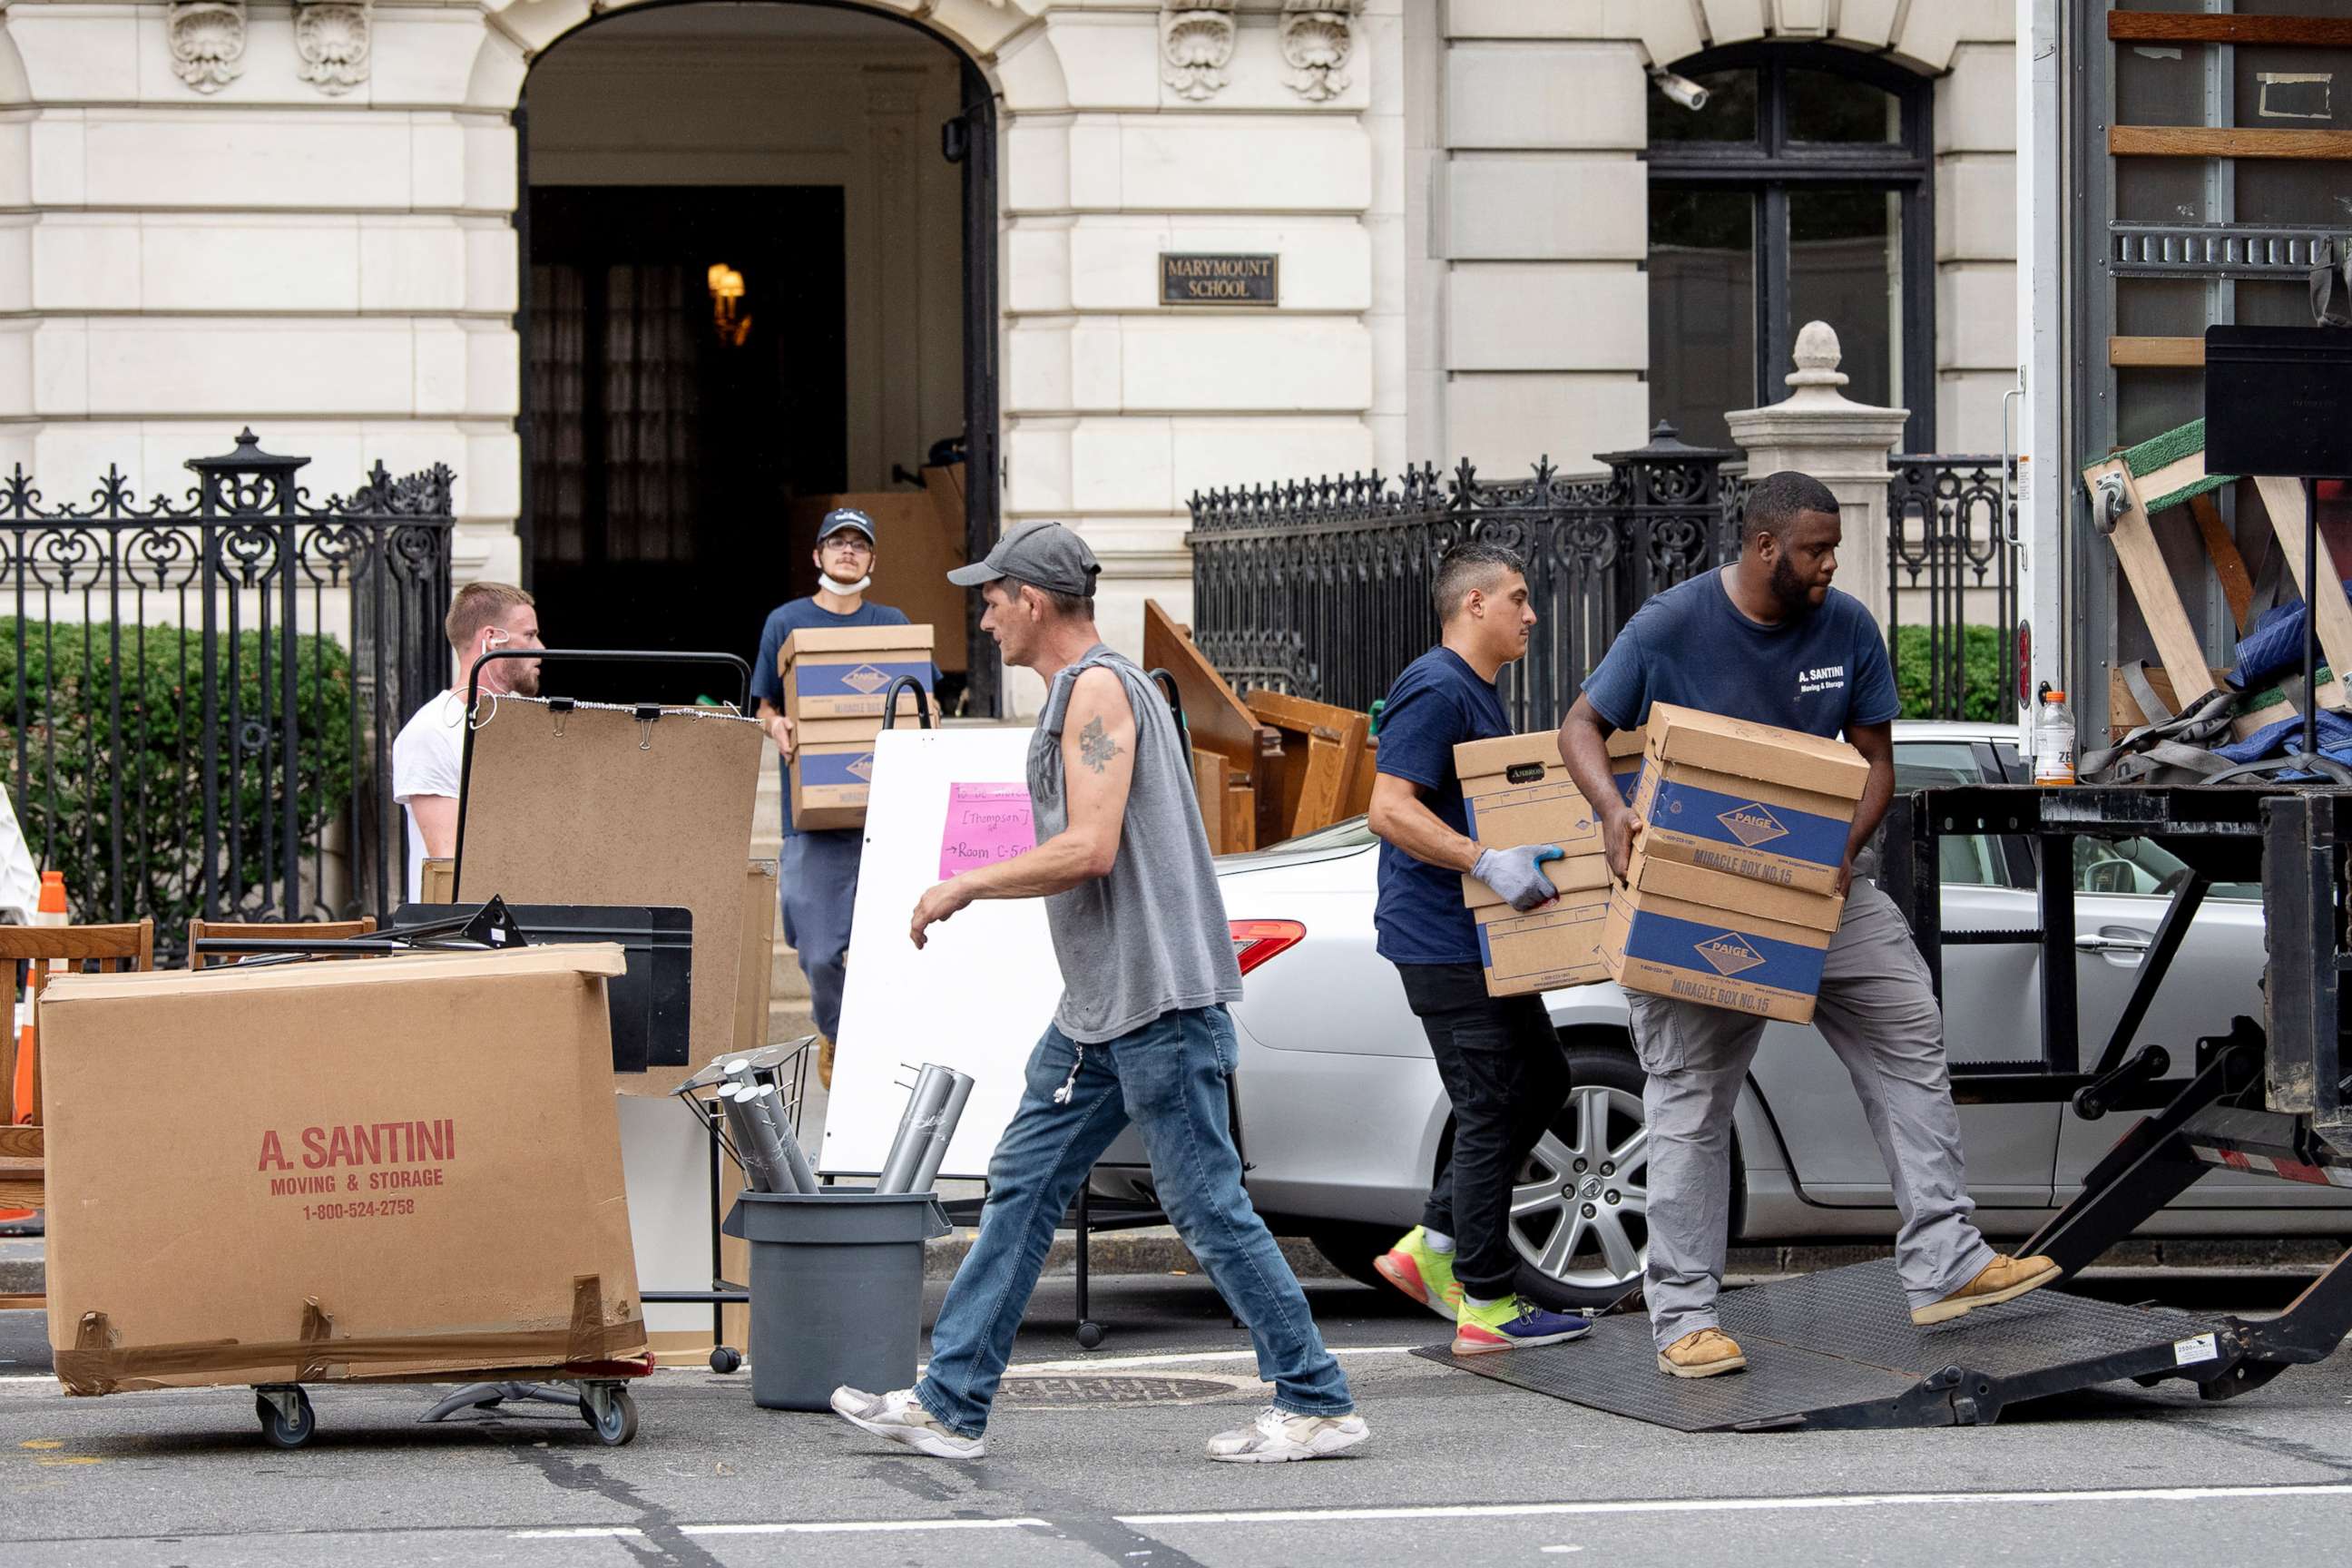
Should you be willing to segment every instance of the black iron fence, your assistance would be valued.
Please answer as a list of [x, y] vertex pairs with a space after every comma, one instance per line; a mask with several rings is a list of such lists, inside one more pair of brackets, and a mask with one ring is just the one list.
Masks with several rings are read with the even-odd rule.
[[453, 473], [444, 466], [396, 479], [380, 463], [359, 489], [313, 505], [295, 477], [309, 458], [268, 454], [247, 430], [228, 455], [188, 462], [196, 481], [184, 499], [138, 500], [112, 468], [85, 503], [49, 504], [20, 468], [0, 486], [0, 716], [11, 728], [7, 778], [29, 846], [43, 867], [65, 871], [77, 920], [157, 919], [159, 946], [177, 951], [189, 918], [296, 919], [387, 912], [401, 898], [404, 859], [402, 818], [391, 797], [391, 745], [404, 720], [448, 680], [449, 655], [441, 625], [450, 596]]
[[2000, 456], [1902, 455], [1891, 458], [1888, 558], [1888, 642], [1909, 713], [1940, 719], [2007, 719], [2015, 710], [2017, 680], [2014, 476]]
[[1433, 467], [1411, 469], [1393, 487], [1378, 474], [1207, 493], [1192, 498], [1193, 634], [1203, 654], [1236, 688], [1263, 687], [1360, 710], [1380, 699], [1401, 669], [1436, 640], [1432, 574], [1444, 550], [1460, 538], [1488, 539], [1525, 558], [1538, 620], [1528, 658], [1506, 669], [1502, 695], [1522, 730], [1551, 724], [1632, 611], [1654, 594], [1735, 554], [1738, 479], [1723, 467], [1733, 452], [1688, 447], [1663, 422], [1643, 448], [1601, 455], [1610, 471], [1597, 476], [1561, 476], [1547, 460], [1523, 479], [1483, 479], [1466, 460], [1444, 479]]
[[[1377, 474], [1213, 491], [1192, 497], [1193, 635], [1203, 654], [1236, 688], [1264, 688], [1365, 710], [1437, 635], [1431, 585], [1438, 558], [1460, 538], [1490, 539], [1526, 559], [1538, 622], [1527, 659], [1507, 668], [1500, 685], [1516, 725], [1526, 730], [1552, 724], [1626, 620], [1653, 594], [1733, 557], [1748, 480], [1731, 451], [1689, 447], [1663, 423], [1643, 448], [1601, 455], [1605, 475], [1563, 476], [1546, 460], [1521, 479], [1482, 479], [1465, 460], [1445, 478], [1431, 466], [1410, 470], [1393, 485]], [[1910, 714], [1925, 717], [1983, 716], [2014, 689], [2015, 585], [2000, 458], [1900, 456], [1890, 465], [1889, 640]]]

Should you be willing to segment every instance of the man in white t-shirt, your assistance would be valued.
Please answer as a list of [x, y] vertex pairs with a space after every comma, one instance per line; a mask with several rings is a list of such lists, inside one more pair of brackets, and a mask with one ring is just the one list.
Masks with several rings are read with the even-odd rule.
[[[394, 799], [407, 813], [406, 897], [410, 902], [421, 901], [423, 862], [455, 854], [466, 719], [466, 693], [476, 666], [491, 651], [543, 648], [532, 596], [516, 586], [476, 582], [457, 590], [445, 625], [458, 666], [454, 686], [428, 701], [402, 729], [393, 747]], [[540, 660], [498, 659], [482, 668], [479, 690], [485, 694], [538, 695]]]

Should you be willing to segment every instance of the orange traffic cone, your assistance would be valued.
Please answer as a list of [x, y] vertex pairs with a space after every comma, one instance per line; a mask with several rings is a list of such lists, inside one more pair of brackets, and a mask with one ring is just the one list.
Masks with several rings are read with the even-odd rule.
[[[17, 1026], [17, 1046], [10, 1093], [15, 1121], [21, 1125], [37, 1121], [38, 1114], [36, 1091], [37, 1036], [29, 1016]], [[56, 927], [69, 923], [64, 879], [61, 871], [44, 871], [32, 925]], [[11, 1224], [33, 1217], [37, 1211], [26, 1209], [0, 1209], [0, 1224]], [[26, 992], [31, 992], [36, 976], [27, 975]]]

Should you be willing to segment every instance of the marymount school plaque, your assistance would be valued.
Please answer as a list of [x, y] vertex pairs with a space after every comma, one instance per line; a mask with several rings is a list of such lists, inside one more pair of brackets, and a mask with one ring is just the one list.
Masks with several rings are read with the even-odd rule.
[[1161, 303], [1182, 306], [1273, 306], [1278, 303], [1278, 258], [1274, 255], [1214, 255], [1160, 253]]

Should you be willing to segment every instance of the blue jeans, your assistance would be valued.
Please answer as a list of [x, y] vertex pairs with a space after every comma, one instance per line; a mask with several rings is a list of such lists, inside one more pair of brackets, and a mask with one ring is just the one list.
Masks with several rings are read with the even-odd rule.
[[779, 859], [781, 912], [786, 942], [794, 948], [810, 986], [812, 1015], [820, 1034], [837, 1040], [845, 978], [845, 963], [862, 852], [863, 830], [848, 829], [789, 834], [782, 842]]
[[[1243, 1189], [1241, 1162], [1231, 1135], [1229, 1079], [1238, 1061], [1234, 1027], [1225, 1007], [1172, 1012], [1108, 1043], [1080, 1047], [1050, 1026], [1029, 1059], [1023, 1099], [995, 1151], [979, 1235], [950, 1286], [933, 1331], [931, 1360], [915, 1393], [935, 1419], [962, 1436], [980, 1435], [1056, 1227], [1097, 1160], [1131, 1119], [1144, 1138], [1158, 1198], [1178, 1232], [1253, 1338], [1260, 1378], [1276, 1384], [1275, 1405], [1297, 1415], [1339, 1415], [1353, 1410], [1346, 1378], [1321, 1340], [1296, 1277]], [[1066, 1104], [1054, 1100], [1066, 1080], [1073, 1086]]]

